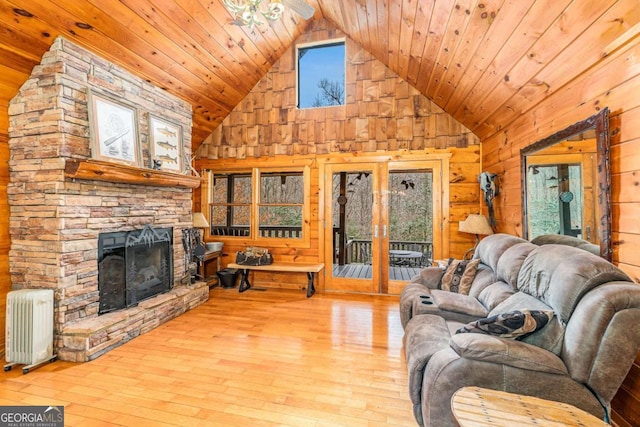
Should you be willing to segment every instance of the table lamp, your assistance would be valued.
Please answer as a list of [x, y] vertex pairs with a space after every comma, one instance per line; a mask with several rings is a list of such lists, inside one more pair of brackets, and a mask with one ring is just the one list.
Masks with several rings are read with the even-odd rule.
[[475, 236], [475, 243], [474, 247], [467, 251], [464, 255], [463, 259], [469, 259], [472, 257], [479, 242], [479, 235], [489, 235], [493, 234], [493, 231], [486, 216], [479, 214], [471, 214], [463, 221], [459, 222], [459, 231], [474, 234]]
[[209, 227], [209, 224], [204, 215], [202, 212], [194, 212], [192, 215], [192, 219], [194, 228], [205, 228]]
[[200, 235], [200, 243], [201, 241], [204, 246], [204, 230], [208, 228], [209, 228], [209, 223], [202, 212], [194, 212], [191, 217], [191, 218], [193, 222], [193, 228], [202, 229], [202, 233]]
[[203, 232], [201, 238], [201, 242], [204, 238], [204, 229], [208, 228], [209, 224], [202, 212], [193, 212], [192, 217], [193, 227], [199, 229], [203, 229]]

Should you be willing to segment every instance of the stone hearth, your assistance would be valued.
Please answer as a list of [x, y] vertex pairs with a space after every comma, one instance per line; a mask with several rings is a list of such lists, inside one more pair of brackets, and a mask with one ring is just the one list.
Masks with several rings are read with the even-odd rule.
[[[65, 178], [65, 164], [69, 159], [82, 160], [92, 158], [87, 101], [88, 91], [94, 91], [122, 101], [136, 109], [142, 161], [140, 168], [150, 166], [148, 124], [149, 113], [182, 126], [185, 158], [191, 158], [191, 105], [62, 38], [57, 38], [9, 105], [10, 182], [7, 189], [10, 207], [10, 271], [13, 289], [34, 288], [49, 288], [55, 291], [55, 345], [59, 359], [75, 361], [90, 360], [204, 302], [208, 297], [208, 288], [205, 283], [184, 284], [184, 251], [181, 242], [183, 228], [191, 228], [192, 197], [191, 188], [140, 185]], [[157, 227], [173, 227], [173, 285], [169, 292], [150, 298], [130, 308], [99, 315], [98, 268], [98, 234], [139, 229], [148, 224]]]

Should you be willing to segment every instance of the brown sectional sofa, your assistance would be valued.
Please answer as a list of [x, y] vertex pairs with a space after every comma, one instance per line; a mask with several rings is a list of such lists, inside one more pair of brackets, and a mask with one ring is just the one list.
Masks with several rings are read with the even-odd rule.
[[[552, 244], [538, 246], [513, 236], [498, 234], [484, 238], [479, 245], [473, 258], [481, 260], [467, 296], [438, 289], [444, 269], [436, 267], [426, 268], [404, 288], [400, 301], [401, 321], [405, 329], [404, 348], [409, 374], [409, 392], [418, 424], [437, 427], [457, 425], [450, 408], [451, 397], [455, 391], [464, 386], [477, 386], [570, 403], [605, 420], [608, 416], [610, 402], [628, 372], [640, 347], [640, 286], [632, 282], [624, 272], [602, 258], [575, 247]], [[553, 311], [551, 320], [540, 330], [516, 339], [481, 333], [455, 333], [469, 322], [519, 310]]]

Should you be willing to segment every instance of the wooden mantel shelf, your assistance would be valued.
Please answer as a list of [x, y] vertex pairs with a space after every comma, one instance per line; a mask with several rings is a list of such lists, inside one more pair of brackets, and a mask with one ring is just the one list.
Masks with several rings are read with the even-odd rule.
[[153, 186], [197, 188], [200, 184], [200, 178], [195, 176], [190, 176], [145, 168], [140, 168], [117, 163], [108, 162], [89, 159], [85, 160], [71, 159], [67, 159], [65, 165], [65, 177], [73, 179], [91, 180]]

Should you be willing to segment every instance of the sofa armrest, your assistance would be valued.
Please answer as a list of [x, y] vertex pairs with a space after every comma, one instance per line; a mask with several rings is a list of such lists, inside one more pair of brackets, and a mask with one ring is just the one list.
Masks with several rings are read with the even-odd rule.
[[553, 353], [539, 347], [516, 340], [475, 333], [463, 333], [452, 336], [449, 342], [450, 347], [462, 358], [506, 365], [522, 369], [560, 375], [568, 375], [567, 368], [561, 359]]
[[411, 279], [411, 283], [417, 283], [427, 287], [431, 289], [438, 289], [442, 276], [444, 275], [445, 269], [440, 267], [426, 267], [421, 270], [419, 274], [415, 276]]

